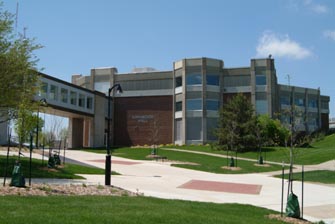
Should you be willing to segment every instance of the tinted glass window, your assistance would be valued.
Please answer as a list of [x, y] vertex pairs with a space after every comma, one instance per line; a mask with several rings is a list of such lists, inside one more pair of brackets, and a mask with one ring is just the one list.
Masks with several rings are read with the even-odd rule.
[[186, 84], [189, 85], [201, 85], [202, 83], [202, 78], [201, 74], [190, 74], [186, 76]]
[[264, 75], [256, 75], [256, 85], [266, 85], [266, 76]]
[[206, 77], [206, 81], [207, 85], [214, 85], [219, 86], [219, 76], [217, 75], [207, 75]]
[[186, 102], [186, 109], [189, 110], [202, 110], [202, 100], [200, 99], [188, 99]]

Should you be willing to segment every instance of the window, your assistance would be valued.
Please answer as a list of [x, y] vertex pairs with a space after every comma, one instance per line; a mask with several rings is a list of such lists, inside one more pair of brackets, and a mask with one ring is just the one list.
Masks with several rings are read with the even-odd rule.
[[264, 75], [256, 75], [256, 85], [266, 85], [266, 76]]
[[282, 96], [281, 95], [280, 100], [281, 105], [291, 105], [290, 101], [290, 97], [288, 96]]
[[186, 122], [187, 128], [186, 129], [187, 140], [202, 140], [202, 118], [188, 118]]
[[71, 91], [70, 94], [70, 100], [72, 105], [77, 105], [77, 93], [73, 91]]
[[201, 74], [188, 74], [186, 77], [186, 84], [189, 85], [201, 85], [202, 83], [202, 78]]
[[302, 98], [295, 98], [294, 101], [296, 106], [304, 106], [304, 99]]
[[175, 80], [176, 84], [175, 82], [175, 87], [178, 87], [182, 86], [182, 77], [176, 77]]
[[207, 118], [207, 140], [217, 140], [217, 138], [214, 133], [216, 128], [217, 128], [218, 123], [218, 119], [216, 118]]
[[211, 110], [218, 111], [219, 109], [219, 100], [217, 100], [207, 99], [206, 102], [206, 108], [207, 110]]
[[217, 75], [207, 75], [206, 78], [206, 84], [208, 85], [212, 85], [219, 86], [219, 76]]
[[67, 103], [68, 101], [68, 90], [63, 88], [61, 88], [61, 100], [63, 103]]
[[85, 96], [83, 94], [79, 94], [79, 107], [85, 107]]
[[180, 101], [181, 102], [176, 102], [175, 107], [175, 111], [182, 111], [182, 102]]
[[179, 141], [182, 140], [181, 134], [182, 132], [182, 119], [176, 119], [175, 122], [176, 126], [175, 124], [175, 141]]
[[54, 85], [52, 85], [51, 84], [50, 89], [49, 99], [53, 100], [57, 100], [58, 98], [58, 87]]
[[40, 96], [44, 98], [48, 97], [47, 96], [48, 88], [48, 83], [43, 82], [41, 86], [40, 92]]
[[329, 109], [329, 103], [326, 101], [321, 101], [321, 108], [324, 109]]
[[268, 102], [265, 100], [256, 100], [256, 113], [259, 114], [267, 114], [268, 112]]
[[309, 107], [313, 108], [317, 108], [318, 106], [317, 100], [315, 99], [309, 99], [308, 104]]
[[87, 97], [86, 106], [87, 109], [92, 109], [93, 107], [93, 101], [92, 97]]
[[189, 110], [202, 110], [202, 99], [187, 99], [186, 104], [186, 109]]

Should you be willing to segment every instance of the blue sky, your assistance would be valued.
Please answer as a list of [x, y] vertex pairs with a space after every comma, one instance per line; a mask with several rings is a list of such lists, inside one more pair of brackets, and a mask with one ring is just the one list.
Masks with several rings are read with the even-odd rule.
[[45, 47], [37, 51], [36, 55], [40, 59], [39, 66], [45, 73], [70, 82], [72, 74], [89, 74], [91, 68], [117, 66], [119, 73], [128, 72], [135, 67], [153, 67], [159, 70], [171, 70], [173, 61], [191, 57], [206, 57], [222, 59], [227, 67], [249, 66], [251, 58], [267, 57], [270, 53], [275, 58], [278, 81], [282, 84], [288, 84], [287, 74], [291, 75], [291, 84], [311, 88], [321, 88], [321, 94], [331, 96], [331, 116], [335, 118], [335, 92], [333, 88], [335, 84], [335, 1], [331, 0], [227, 0], [111, 0], [59, 0], [55, 1], [37, 0], [3, 0], [4, 8], [15, 14], [17, 1], [19, 4], [18, 23], [17, 30], [22, 33], [26, 26], [26, 37], [35, 37], [37, 42]]

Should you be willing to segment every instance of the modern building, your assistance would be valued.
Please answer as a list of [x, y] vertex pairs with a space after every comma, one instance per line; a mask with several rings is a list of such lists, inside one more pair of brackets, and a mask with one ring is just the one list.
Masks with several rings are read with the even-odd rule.
[[295, 126], [297, 131], [311, 132], [322, 129], [327, 130], [329, 126], [329, 97], [320, 94], [320, 89], [314, 89], [278, 84], [277, 79], [274, 59], [270, 58], [260, 59], [251, 59], [250, 67], [226, 68], [222, 60], [206, 58], [192, 58], [174, 62], [171, 71], [160, 71], [150, 68], [136, 69], [129, 73], [119, 74], [116, 68], [93, 68], [89, 76], [76, 75], [72, 76], [72, 83], [94, 91], [99, 91], [107, 94], [110, 87], [117, 83], [122, 86], [123, 94], [113, 95], [113, 117], [112, 121], [114, 145], [140, 145], [165, 144], [169, 143], [180, 144], [203, 144], [214, 140], [213, 131], [217, 124], [220, 109], [234, 95], [242, 93], [250, 99], [255, 108], [256, 114], [267, 114], [272, 117], [279, 117], [283, 121], [289, 123], [292, 121], [286, 111], [295, 108]]

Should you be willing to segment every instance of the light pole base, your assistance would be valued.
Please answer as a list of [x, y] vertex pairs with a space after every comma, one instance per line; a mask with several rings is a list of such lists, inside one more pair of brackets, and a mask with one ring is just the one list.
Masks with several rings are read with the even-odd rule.
[[105, 166], [105, 184], [106, 186], [110, 186], [111, 184], [111, 155], [106, 155]]

